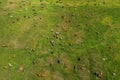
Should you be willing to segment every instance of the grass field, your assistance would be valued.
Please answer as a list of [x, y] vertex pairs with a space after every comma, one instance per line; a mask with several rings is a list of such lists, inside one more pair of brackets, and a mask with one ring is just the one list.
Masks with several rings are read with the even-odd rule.
[[[120, 80], [120, 0], [0, 0], [0, 80]], [[97, 75], [101, 72], [103, 73], [101, 78]]]

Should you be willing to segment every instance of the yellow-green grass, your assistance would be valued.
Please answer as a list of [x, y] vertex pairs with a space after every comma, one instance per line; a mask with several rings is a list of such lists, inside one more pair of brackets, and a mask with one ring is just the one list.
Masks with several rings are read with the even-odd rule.
[[118, 0], [105, 0], [107, 1], [101, 0], [90, 0], [92, 1], [84, 0], [26, 0], [28, 1], [20, 0], [0, 0], [0, 62], [0, 80], [100, 80], [95, 74], [96, 73], [103, 72], [102, 80], [119, 80], [120, 71], [119, 66], [120, 68], [120, 45], [119, 47], [120, 41], [120, 12], [120, 5], [119, 7], [120, 1]]

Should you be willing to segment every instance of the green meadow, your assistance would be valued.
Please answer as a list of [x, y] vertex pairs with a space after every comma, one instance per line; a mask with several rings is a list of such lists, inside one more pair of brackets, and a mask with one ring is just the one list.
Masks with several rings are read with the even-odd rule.
[[120, 0], [0, 0], [0, 80], [120, 80]]

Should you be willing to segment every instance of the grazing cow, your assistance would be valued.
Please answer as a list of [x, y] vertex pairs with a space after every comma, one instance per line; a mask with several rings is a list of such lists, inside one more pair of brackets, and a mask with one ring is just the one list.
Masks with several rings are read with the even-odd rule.
[[11, 1], [8, 3], [12, 4], [14, 2]]
[[80, 57], [78, 57], [78, 61], [80, 61]]
[[117, 73], [112, 73], [112, 76], [115, 76], [116, 74]]
[[50, 63], [50, 67], [52, 67], [52, 63]]
[[60, 62], [60, 60], [57, 60], [58, 65]]
[[110, 46], [107, 48], [112, 49], [112, 47]]
[[97, 36], [99, 33], [100, 32], [96, 32]]
[[34, 52], [36, 50], [32, 48], [31, 51]]
[[103, 4], [106, 4], [108, 2], [104, 1]]
[[60, 17], [63, 19], [66, 17], [62, 16]]
[[9, 47], [6, 45], [2, 45], [2, 47]]
[[103, 75], [103, 73], [101, 72], [98, 73], [98, 78], [100, 78], [101, 79]]
[[52, 39], [50, 42], [53, 47], [55, 44], [55, 43]]

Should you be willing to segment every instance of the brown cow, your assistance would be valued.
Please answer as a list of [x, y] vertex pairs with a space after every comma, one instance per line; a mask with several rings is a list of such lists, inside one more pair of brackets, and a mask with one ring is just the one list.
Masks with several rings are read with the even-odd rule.
[[98, 73], [98, 78], [100, 78], [101, 79], [103, 75], [103, 73], [101, 72]]

